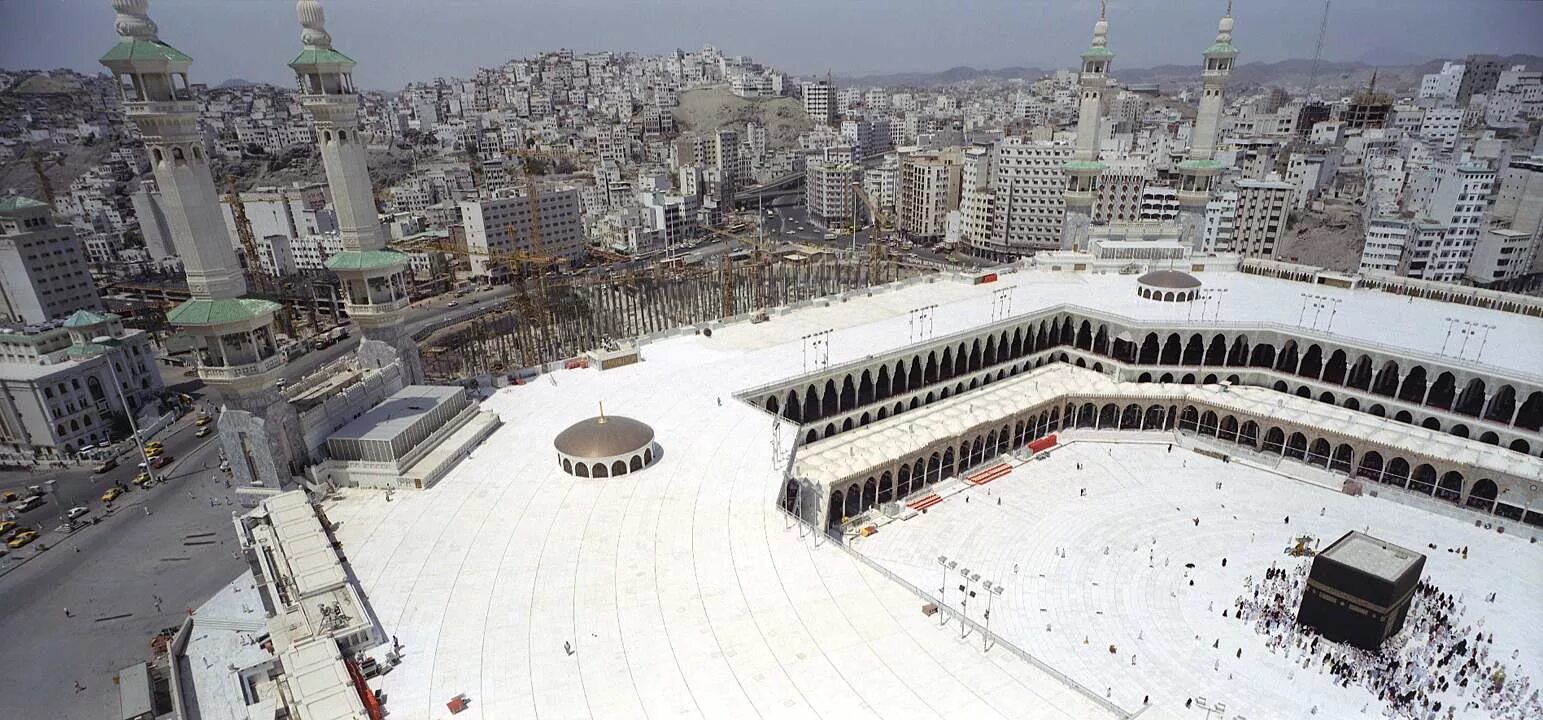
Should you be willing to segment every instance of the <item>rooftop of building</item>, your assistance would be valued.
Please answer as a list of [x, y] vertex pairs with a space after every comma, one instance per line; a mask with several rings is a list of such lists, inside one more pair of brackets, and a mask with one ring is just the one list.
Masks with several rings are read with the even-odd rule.
[[1423, 554], [1357, 531], [1350, 531], [1321, 552], [1321, 556], [1388, 582], [1396, 582], [1425, 557]]
[[375, 440], [392, 440], [420, 418], [442, 405], [465, 393], [465, 389], [459, 386], [425, 385], [411, 385], [403, 388], [367, 412], [330, 435], [328, 439]]

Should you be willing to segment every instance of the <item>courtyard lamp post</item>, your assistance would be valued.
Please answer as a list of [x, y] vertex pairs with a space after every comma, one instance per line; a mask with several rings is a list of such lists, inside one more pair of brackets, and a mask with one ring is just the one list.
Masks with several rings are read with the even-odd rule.
[[92, 339], [93, 343], [108, 348], [109, 352], [104, 352], [104, 360], [109, 370], [113, 386], [119, 397], [122, 408], [128, 420], [135, 443], [139, 450], [145, 465], [145, 471], [151, 482], [157, 480], [149, 457], [144, 444], [144, 439], [139, 433], [133, 411], [130, 407], [124, 394], [116, 373], [112, 355], [110, 349], [121, 348], [122, 340], [108, 336], [99, 336]]
[[938, 563], [942, 569], [942, 582], [940, 586], [940, 595], [939, 600], [940, 608], [939, 612], [940, 622], [940, 626], [946, 622], [946, 613], [943, 608], [946, 608], [946, 597], [947, 575], [948, 570], [957, 567], [957, 562], [953, 561], [949, 561], [945, 555], [940, 555], [937, 559]]
[[993, 596], [1000, 596], [1004, 590], [1000, 583], [993, 584], [991, 580], [987, 580], [982, 584], [987, 592], [987, 607], [984, 612], [985, 626], [985, 631], [983, 634], [983, 652], [989, 649], [988, 644], [991, 636], [990, 627], [990, 612]]
[[[967, 589], [966, 585], [962, 584], [960, 588], [964, 595], [961, 601], [961, 639], [965, 638], [967, 634], [967, 626], [965, 622], [967, 619], [967, 603], [968, 599], [975, 596], [974, 589]], [[960, 572], [970, 586], [980, 580], [980, 574], [965, 569]]]

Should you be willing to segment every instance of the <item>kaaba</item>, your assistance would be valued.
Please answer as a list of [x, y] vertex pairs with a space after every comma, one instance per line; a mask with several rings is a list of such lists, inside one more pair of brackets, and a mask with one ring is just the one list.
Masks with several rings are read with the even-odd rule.
[[1327, 639], [1374, 651], [1386, 640], [1402, 628], [1426, 559], [1423, 554], [1351, 530], [1314, 558], [1297, 618], [1300, 624], [1313, 628]]

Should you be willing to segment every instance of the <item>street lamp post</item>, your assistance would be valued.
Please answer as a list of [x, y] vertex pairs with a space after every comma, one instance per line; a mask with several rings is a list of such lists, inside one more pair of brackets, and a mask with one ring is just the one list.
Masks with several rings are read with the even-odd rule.
[[937, 559], [938, 563], [942, 569], [942, 581], [940, 587], [940, 606], [939, 613], [940, 621], [940, 628], [946, 621], [946, 597], [947, 575], [948, 570], [957, 566], [957, 562], [950, 562], [946, 556], [940, 555]]
[[[156, 477], [150, 459], [144, 445], [144, 438], [140, 435], [134, 417], [134, 412], [130, 407], [124, 394], [116, 373], [111, 352], [105, 352], [103, 358], [109, 370], [113, 386], [119, 397], [123, 411], [127, 417], [134, 439], [145, 465], [145, 471], [151, 482], [156, 482]], [[99, 336], [92, 339], [92, 343], [111, 349], [121, 347], [122, 342], [115, 338], [107, 336]]]
[[987, 607], [984, 613], [985, 625], [985, 631], [983, 634], [983, 652], [989, 649], [989, 640], [991, 636], [990, 629], [990, 623], [992, 600], [993, 596], [1000, 596], [1003, 591], [1003, 587], [998, 583], [994, 584], [989, 579], [982, 584], [987, 592], [987, 598], [988, 602]]

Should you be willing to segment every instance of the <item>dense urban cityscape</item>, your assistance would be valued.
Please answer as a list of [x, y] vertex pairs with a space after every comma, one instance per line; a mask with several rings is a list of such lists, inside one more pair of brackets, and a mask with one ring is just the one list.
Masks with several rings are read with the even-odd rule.
[[105, 0], [86, 34], [102, 37], [99, 69], [0, 68], [0, 625], [0, 716], [179, 720], [583, 717], [1540, 718], [1543, 470], [1543, 56], [1484, 53], [1377, 66], [1326, 57], [1334, 0], [1299, 4], [1319, 33], [1300, 61], [1249, 62], [1251, 28], [1228, 2], [1181, 3], [1189, 65], [1121, 66], [1122, 4], [1081, 2], [1087, 48], [1060, 67], [883, 74], [796, 73], [710, 44], [671, 52], [546, 50], [461, 76], [371, 90], [355, 86], [354, 69], [374, 62], [316, 0], [294, 2], [298, 44], [271, 49], [295, 80], [285, 86], [200, 77], [196, 58], [219, 47], [157, 26], [150, 0]]

